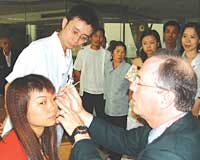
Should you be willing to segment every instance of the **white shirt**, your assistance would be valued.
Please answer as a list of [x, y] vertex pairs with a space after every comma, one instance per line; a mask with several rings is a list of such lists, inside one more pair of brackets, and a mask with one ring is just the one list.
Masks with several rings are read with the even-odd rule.
[[80, 93], [81, 97], [83, 95], [83, 91], [87, 92], [91, 94], [102, 94], [104, 91], [103, 87], [104, 77], [104, 68], [105, 60], [107, 56], [107, 54], [109, 55], [105, 49], [101, 48], [99, 50], [95, 50], [91, 49], [90, 45], [89, 45], [85, 47], [78, 52], [74, 65], [74, 69], [78, 71], [81, 71], [80, 82]]
[[[28, 47], [24, 49], [18, 58], [14, 66], [13, 70], [6, 78], [6, 80], [10, 83], [14, 80], [19, 77], [22, 77], [29, 74], [37, 74], [42, 75], [50, 79], [51, 83], [52, 82], [56, 89], [56, 91], [58, 91], [60, 87], [64, 86], [67, 83], [72, 83], [73, 60], [72, 57], [71, 50], [69, 49], [66, 50], [66, 56], [61, 45], [57, 32], [55, 32], [49, 37], [48, 37], [32, 42]], [[6, 121], [4, 128], [3, 133], [7, 133], [12, 127], [11, 121], [7, 120]]]
[[188, 113], [186, 112], [182, 114], [181, 115], [171, 120], [164, 123], [156, 128], [154, 128], [150, 131], [148, 139], [148, 144], [152, 142], [164, 133], [165, 130], [169, 127], [175, 122], [179, 119], [186, 115]]
[[[180, 46], [179, 48], [177, 44], [176, 43], [176, 48], [175, 46], [174, 50], [179, 51]], [[167, 49], [165, 42], [163, 42], [162, 47], [162, 48], [166, 48]]]
[[3, 49], [3, 51], [4, 54], [8, 67], [12, 66], [11, 65], [11, 50], [7, 56], [5, 53]]
[[[196, 100], [199, 96], [200, 98], [200, 53], [198, 53], [196, 57], [192, 60], [191, 65], [194, 70], [195, 74], [196, 72], [197, 80], [197, 93], [195, 98]], [[182, 56], [184, 59], [185, 55], [185, 51]]]
[[10, 83], [14, 80], [19, 77], [22, 77], [29, 74], [37, 74], [42, 75], [50, 79], [56, 89], [56, 91], [58, 91], [60, 87], [64, 86], [67, 82], [69, 78], [72, 79], [73, 63], [71, 51], [70, 49], [67, 49], [66, 53], [66, 57], [56, 31], [49, 37], [47, 37], [33, 42], [26, 48], [25, 48], [19, 56], [14, 66], [13, 70], [6, 78], [6, 80]]

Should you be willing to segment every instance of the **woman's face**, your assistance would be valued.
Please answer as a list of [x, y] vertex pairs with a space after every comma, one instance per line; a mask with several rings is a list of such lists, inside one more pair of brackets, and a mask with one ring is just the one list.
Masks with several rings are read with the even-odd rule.
[[182, 45], [184, 49], [186, 52], [197, 51], [198, 44], [200, 43], [200, 40], [197, 33], [194, 28], [190, 27], [187, 28], [186, 27], [181, 38]]
[[125, 56], [125, 50], [123, 46], [117, 46], [114, 50], [112, 54], [113, 62], [116, 63], [120, 63], [124, 60]]
[[40, 134], [43, 130], [45, 126], [46, 127], [54, 125], [56, 121], [56, 117], [58, 108], [54, 100], [55, 99], [55, 95], [51, 93], [47, 92], [45, 89], [41, 92], [40, 92], [36, 90], [31, 92], [30, 94], [30, 98], [27, 109], [27, 116], [28, 122], [29, 122], [31, 127], [34, 131], [36, 134]]
[[144, 37], [143, 36], [142, 42], [142, 46], [143, 50], [147, 55], [147, 57], [151, 57], [153, 54], [157, 49], [159, 45], [159, 44], [156, 39], [153, 35], [148, 35]]

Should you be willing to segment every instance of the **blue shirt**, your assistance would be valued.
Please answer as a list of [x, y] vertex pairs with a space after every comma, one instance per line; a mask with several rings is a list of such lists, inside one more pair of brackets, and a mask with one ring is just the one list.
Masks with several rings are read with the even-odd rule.
[[110, 116], [123, 116], [128, 114], [128, 94], [130, 82], [126, 79], [125, 80], [125, 76], [131, 66], [131, 65], [127, 63], [124, 61], [116, 68], [114, 69], [112, 64], [114, 63], [112, 61], [108, 61], [110, 62], [106, 63], [105, 70], [104, 89], [104, 96], [106, 101], [105, 108], [105, 113]]

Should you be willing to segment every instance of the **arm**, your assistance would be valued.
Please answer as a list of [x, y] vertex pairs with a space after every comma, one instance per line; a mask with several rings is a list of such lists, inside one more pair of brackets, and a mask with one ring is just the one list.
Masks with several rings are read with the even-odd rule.
[[5, 86], [5, 98], [6, 96], [7, 90], [10, 84], [11, 83], [7, 83]]
[[97, 151], [95, 146], [91, 140], [84, 139], [86, 140], [82, 140], [76, 143], [73, 148], [70, 156], [70, 160], [101, 160], [101, 158], [98, 152]]
[[198, 97], [195, 101], [195, 103], [192, 109], [192, 112], [195, 117], [198, 117], [200, 108], [200, 97]]
[[[156, 148], [152, 149], [149, 149], [147, 150], [137, 157], [137, 160], [185, 160], [185, 156], [184, 158], [181, 154], [178, 154], [169, 150], [165, 149]], [[191, 158], [190, 160], [192, 160], [192, 156]], [[190, 159], [186, 159], [188, 160]]]
[[[91, 140], [89, 134], [87, 133], [83, 133], [85, 134], [76, 134], [74, 137], [75, 143], [71, 152], [70, 159], [71, 160], [99, 160], [101, 159], [98, 152], [97, 153], [96, 147]], [[57, 123], [61, 123], [66, 131], [67, 131], [69, 135], [72, 135], [72, 133], [77, 126], [84, 125], [83, 121], [80, 118], [78, 114], [71, 109], [70, 108], [68, 103], [65, 103], [64, 98], [63, 100], [60, 94], [59, 96], [57, 96], [56, 102], [61, 110], [57, 119]], [[89, 113], [82, 111], [83, 112], [79, 114], [85, 114], [84, 117], [86, 117], [86, 118], [91, 116]]]
[[129, 90], [128, 92], [128, 96], [129, 100], [129, 102], [132, 98], [133, 91]]
[[[149, 133], [150, 128], [147, 126], [139, 129], [135, 129], [128, 131], [125, 130], [121, 128], [116, 127], [105, 122], [97, 118], [94, 118], [89, 128], [89, 132], [92, 139], [95, 143], [102, 145], [110, 149], [119, 153], [122, 153], [130, 155], [136, 155], [143, 149], [147, 142], [147, 138]], [[82, 102], [76, 90], [73, 86], [70, 86], [66, 87], [62, 94], [61, 91], [57, 97], [57, 101], [56, 101], [59, 107], [67, 113], [66, 116], [61, 115], [63, 116], [60, 117], [65, 117], [65, 119], [67, 123], [65, 124], [59, 119], [59, 120], [63, 125], [66, 131], [71, 135], [72, 131], [79, 125], [83, 125], [83, 122], [87, 122], [91, 114], [87, 112], [83, 109]]]
[[74, 70], [73, 74], [74, 72], [74, 78], [75, 82], [81, 81], [80, 80], [81, 71], [75, 70]]

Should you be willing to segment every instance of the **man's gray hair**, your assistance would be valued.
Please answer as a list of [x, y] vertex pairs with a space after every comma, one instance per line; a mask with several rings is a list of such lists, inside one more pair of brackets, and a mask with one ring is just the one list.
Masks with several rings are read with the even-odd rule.
[[155, 82], [157, 86], [160, 86], [169, 90], [175, 93], [175, 103], [177, 110], [185, 112], [190, 111], [191, 111], [195, 101], [195, 97], [197, 90], [197, 77], [190, 64], [180, 57], [168, 54], [166, 54], [170, 51], [166, 49], [161, 51], [164, 53], [160, 54], [156, 54], [155, 57], [156, 57], [163, 60], [164, 61], [160, 64], [155, 77]]

